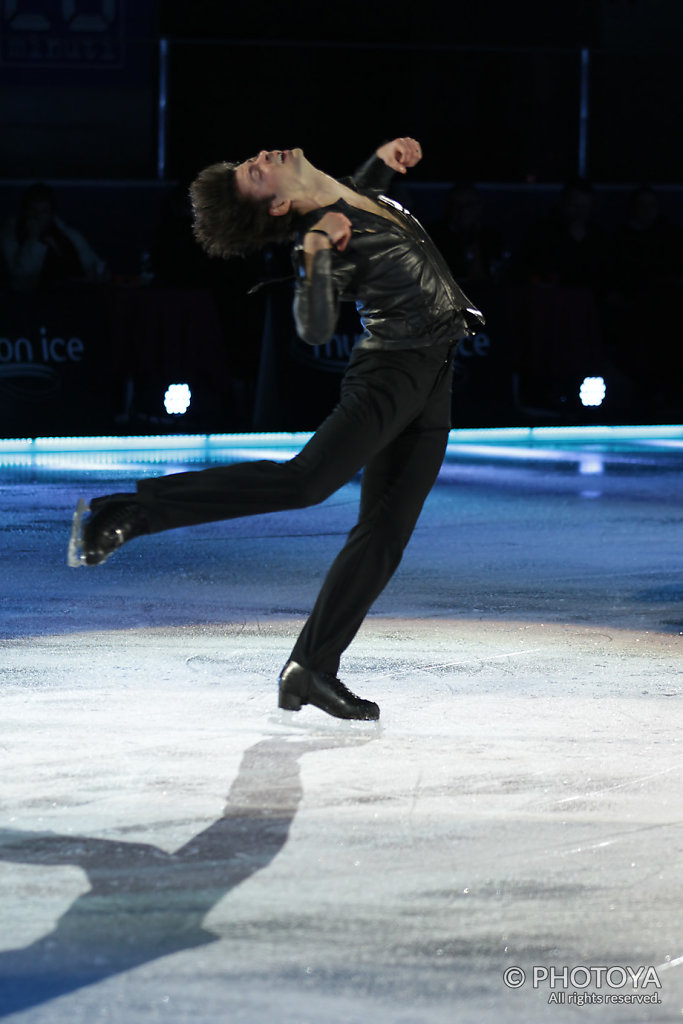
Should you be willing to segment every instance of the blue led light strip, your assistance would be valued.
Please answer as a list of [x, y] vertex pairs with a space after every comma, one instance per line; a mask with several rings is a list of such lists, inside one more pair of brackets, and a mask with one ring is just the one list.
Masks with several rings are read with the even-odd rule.
[[[198, 454], [223, 449], [253, 450], [257, 449], [280, 450], [301, 448], [312, 436], [311, 432], [254, 433], [79, 437], [48, 437], [0, 439], [0, 455], [41, 455], [75, 453], [177, 452]], [[662, 425], [604, 426], [477, 428], [452, 430], [449, 435], [449, 448], [467, 445], [549, 446], [567, 444], [637, 441], [662, 442], [669, 445], [683, 442], [683, 425], [663, 424]]]

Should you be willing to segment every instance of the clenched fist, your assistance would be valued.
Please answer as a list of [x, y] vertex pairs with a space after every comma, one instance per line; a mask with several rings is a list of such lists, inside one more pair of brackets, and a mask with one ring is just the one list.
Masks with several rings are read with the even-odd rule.
[[401, 173], [405, 174], [408, 168], [414, 167], [422, 158], [422, 150], [420, 145], [415, 139], [408, 137], [401, 137], [380, 146], [376, 151], [376, 155], [382, 159], [390, 168]]

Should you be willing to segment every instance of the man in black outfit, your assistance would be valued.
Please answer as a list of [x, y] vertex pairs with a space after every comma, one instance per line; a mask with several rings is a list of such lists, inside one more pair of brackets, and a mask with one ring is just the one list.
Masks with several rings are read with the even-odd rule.
[[99, 565], [123, 543], [135, 537], [177, 527], [306, 506], [321, 502], [363, 469], [359, 518], [327, 575], [313, 609], [279, 678], [279, 707], [295, 711], [308, 702], [339, 718], [377, 720], [378, 706], [351, 693], [337, 677], [340, 657], [397, 567], [443, 459], [450, 426], [451, 358], [458, 339], [469, 332], [467, 317], [484, 320], [455, 283], [443, 259], [416, 219], [381, 193], [395, 171], [403, 173], [422, 158], [417, 141], [403, 137], [383, 145], [353, 179], [337, 181], [308, 163], [302, 151], [265, 151], [239, 164], [217, 164], [205, 169], [191, 186], [195, 237], [210, 255], [225, 257], [273, 242], [294, 239], [293, 257], [296, 275], [294, 314], [299, 335], [312, 345], [325, 343], [335, 330], [340, 298], [355, 300], [365, 332], [353, 352], [342, 383], [339, 403], [298, 455], [286, 463], [258, 461], [138, 481], [135, 493], [107, 495], [77, 507], [69, 550], [69, 565]]

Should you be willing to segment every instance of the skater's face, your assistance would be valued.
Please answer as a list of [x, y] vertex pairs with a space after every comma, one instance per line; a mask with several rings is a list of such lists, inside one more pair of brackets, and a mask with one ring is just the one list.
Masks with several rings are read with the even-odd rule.
[[239, 164], [234, 171], [238, 191], [243, 197], [256, 200], [270, 198], [271, 202], [270, 212], [274, 215], [281, 215], [289, 211], [291, 200], [300, 195], [302, 188], [302, 173], [309, 165], [305, 158], [301, 149], [285, 150], [260, 151], [257, 155]]

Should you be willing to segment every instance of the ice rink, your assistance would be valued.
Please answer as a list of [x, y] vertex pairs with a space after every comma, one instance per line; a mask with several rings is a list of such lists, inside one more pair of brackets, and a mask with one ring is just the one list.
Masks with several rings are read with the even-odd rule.
[[3, 568], [0, 820], [0, 1016], [18, 1024], [538, 1024], [683, 1022], [683, 712], [683, 427], [458, 432], [403, 562], [344, 659], [342, 677], [351, 690], [380, 704], [379, 724], [339, 722], [308, 706], [298, 713], [277, 711], [276, 680], [331, 560], [354, 520], [360, 486], [354, 481], [320, 506], [139, 538], [97, 569], [69, 569], [64, 557], [76, 499], [129, 488], [133, 478], [242, 458], [289, 457], [301, 438], [252, 438], [130, 444], [129, 450], [74, 451], [59, 442], [0, 444]]

